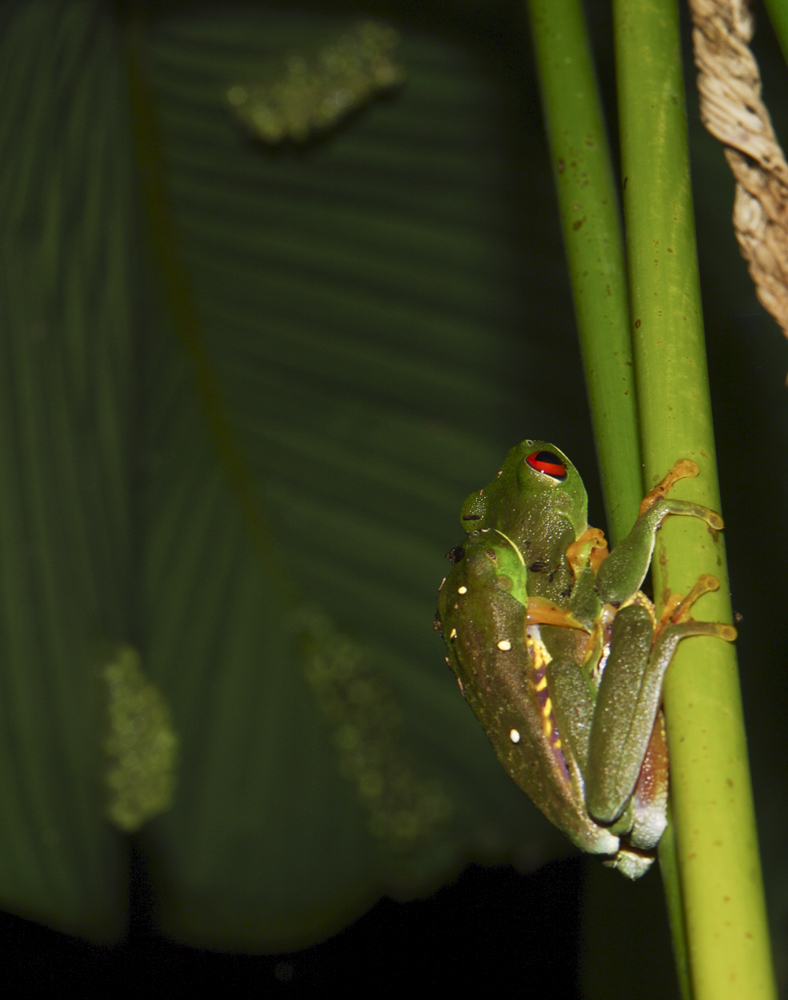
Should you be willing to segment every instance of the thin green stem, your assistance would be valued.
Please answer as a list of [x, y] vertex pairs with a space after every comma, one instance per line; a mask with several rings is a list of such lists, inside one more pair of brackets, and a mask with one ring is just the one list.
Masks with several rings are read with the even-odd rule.
[[[702, 322], [689, 172], [677, 9], [674, 0], [614, 0], [625, 213], [636, 372], [646, 487], [658, 481], [679, 457], [693, 458], [701, 468], [697, 479], [681, 481], [673, 495], [720, 509]], [[671, 795], [694, 1000], [775, 997], [734, 646], [714, 638], [698, 637], [681, 642], [665, 681], [664, 694], [671, 759]], [[693, 615], [704, 620], [732, 621], [722, 538], [715, 538], [698, 518], [671, 518], [659, 532], [653, 563], [654, 590], [660, 605], [672, 591], [687, 592], [701, 571], [718, 577], [720, 590], [702, 597]]]
[[640, 463], [625, 267], [618, 200], [581, 0], [528, 0], [544, 110], [570, 275], [611, 537], [614, 542], [625, 536], [633, 525], [641, 498]]
[[671, 809], [669, 803], [668, 814], [668, 825], [661, 838], [658, 847], [658, 854], [663, 887], [668, 913], [671, 934], [673, 942], [677, 974], [683, 1000], [691, 1000], [692, 996], [683, 903], [681, 896], [681, 886], [678, 867], [678, 855], [675, 837], [675, 828]]

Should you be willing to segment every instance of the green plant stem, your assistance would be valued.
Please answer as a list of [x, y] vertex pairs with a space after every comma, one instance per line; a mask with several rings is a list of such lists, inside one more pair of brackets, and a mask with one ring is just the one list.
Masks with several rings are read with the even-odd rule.
[[609, 529], [613, 543], [626, 535], [633, 525], [641, 498], [640, 462], [624, 256], [617, 195], [581, 0], [528, 0], [543, 105], [561, 217], [603, 488], [605, 493]]
[[675, 827], [669, 802], [668, 809], [668, 825], [661, 838], [658, 847], [658, 856], [674, 951], [676, 969], [683, 1000], [691, 1000], [692, 994], [689, 969], [689, 960], [683, 903], [681, 896], [681, 885], [678, 867], [678, 855], [675, 837]]
[[[614, 9], [625, 211], [636, 373], [646, 487], [656, 483], [679, 457], [693, 458], [701, 468], [699, 478], [680, 482], [673, 495], [720, 509], [704, 346], [690, 184], [677, 9], [674, 0], [615, 0]], [[665, 680], [664, 693], [671, 761], [671, 793], [694, 1000], [775, 996], [734, 647], [715, 638], [697, 637], [681, 643]], [[659, 531], [653, 564], [655, 594], [660, 605], [671, 591], [687, 592], [700, 571], [718, 577], [721, 590], [701, 598], [693, 612], [697, 619], [731, 621], [723, 544], [696, 518], [673, 518]]]

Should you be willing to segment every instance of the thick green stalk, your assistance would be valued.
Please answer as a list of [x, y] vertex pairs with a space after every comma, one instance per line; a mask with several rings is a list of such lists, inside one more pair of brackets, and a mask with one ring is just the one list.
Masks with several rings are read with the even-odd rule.
[[536, 52], [543, 106], [559, 203], [603, 487], [605, 493], [609, 528], [613, 542], [626, 535], [634, 522], [641, 497], [639, 448], [624, 258], [618, 202], [601, 107], [582, 7], [580, 0], [529, 0], [532, 33]]
[[[677, 9], [674, 0], [614, 0], [625, 209], [636, 372], [646, 487], [655, 484], [679, 457], [693, 458], [701, 468], [699, 478], [680, 482], [672, 495], [720, 509], [704, 345], [689, 173]], [[671, 794], [690, 959], [690, 974], [695, 1000], [775, 996], [734, 647], [715, 638], [697, 637], [681, 642], [665, 681], [664, 693], [671, 759]], [[693, 609], [697, 619], [731, 621], [723, 543], [698, 519], [672, 517], [659, 533], [653, 564], [655, 593], [660, 605], [671, 591], [687, 592], [701, 571], [719, 578], [720, 591], [704, 596]]]

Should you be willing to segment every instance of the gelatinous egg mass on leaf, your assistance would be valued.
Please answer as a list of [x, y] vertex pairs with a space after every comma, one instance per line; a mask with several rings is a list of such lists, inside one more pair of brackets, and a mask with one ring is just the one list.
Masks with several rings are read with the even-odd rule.
[[288, 140], [303, 143], [313, 132], [330, 127], [381, 92], [392, 88], [402, 82], [404, 74], [392, 57], [400, 39], [396, 30], [379, 23], [368, 21], [354, 25], [339, 37], [310, 53], [290, 53], [273, 62], [267, 74], [259, 80], [232, 84], [227, 91], [227, 98], [236, 116], [258, 137], [268, 143], [275, 144]]

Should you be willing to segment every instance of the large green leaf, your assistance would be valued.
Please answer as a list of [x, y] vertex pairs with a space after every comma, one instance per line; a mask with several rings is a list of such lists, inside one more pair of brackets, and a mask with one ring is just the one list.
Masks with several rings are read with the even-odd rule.
[[[3, 546], [7, 757], [3, 774], [10, 798], [0, 872], [6, 906], [94, 936], [117, 934], [125, 912], [114, 837], [102, 817], [104, 699], [93, 642], [130, 643], [140, 651], [142, 669], [168, 702], [181, 751], [173, 806], [143, 829], [140, 844], [153, 872], [159, 928], [191, 943], [258, 949], [293, 947], [335, 930], [381, 895], [421, 894], [473, 858], [539, 857], [546, 827], [501, 773], [443, 664], [440, 643], [430, 628], [443, 554], [456, 537], [452, 513], [469, 489], [489, 478], [513, 434], [526, 429], [517, 391], [525, 359], [516, 332], [529, 308], [508, 193], [510, 165], [495, 124], [514, 96], [483, 64], [483, 50], [411, 28], [401, 48], [407, 84], [309, 145], [275, 150], [250, 137], [231, 114], [226, 88], [264, 73], [272, 58], [340, 32], [347, 20], [227, 7], [161, 18], [143, 36], [140, 65], [169, 208], [138, 194], [132, 162], [152, 152], [131, 142], [121, 33], [102, 8], [85, 3], [36, 3], [7, 7], [5, 137], [6, 275]], [[54, 863], [41, 845], [56, 840], [65, 885], [54, 894]]]
[[[511, 265], [505, 205], [491, 182], [505, 167], [486, 119], [498, 96], [462, 51], [418, 35], [404, 49], [409, 82], [402, 92], [308, 149], [272, 150], [249, 138], [228, 111], [227, 85], [265, 71], [266, 59], [342, 29], [342, 21], [223, 13], [161, 22], [153, 27], [143, 67], [156, 99], [177, 239], [193, 294], [199, 333], [184, 331], [189, 352], [206, 349], [216, 404], [207, 417], [215, 432], [225, 418], [243, 454], [234, 481], [225, 479], [232, 444], [209, 445], [187, 381], [181, 406], [168, 408], [148, 433], [160, 455], [150, 478], [146, 635], [152, 675], [170, 696], [183, 734], [184, 777], [175, 807], [161, 819], [155, 844], [172, 890], [161, 893], [162, 925], [170, 934], [213, 944], [284, 946], [334, 928], [382, 892], [413, 893], [448, 872], [486, 839], [508, 853], [527, 830], [507, 787], [468, 782], [479, 749], [464, 707], [439, 667], [439, 650], [427, 627], [441, 552], [434, 539], [474, 465], [482, 479], [501, 451], [494, 439], [507, 398], [494, 378], [501, 356], [513, 355], [512, 321], [524, 304]], [[167, 334], [150, 381], [149, 399], [170, 398], [184, 358]], [[467, 399], [483, 412], [468, 443]]]
[[96, 936], [114, 937], [123, 928], [125, 909], [119, 839], [102, 820], [104, 793], [101, 784], [101, 692], [92, 643], [103, 635], [128, 637], [132, 625], [132, 420], [136, 406], [133, 292], [135, 229], [131, 193], [133, 169], [122, 109], [125, 97], [122, 76], [105, 72], [117, 59], [117, 43], [111, 24], [85, 7], [32, 3], [3, 9], [2, 91], [6, 98], [0, 118], [2, 153], [2, 261], [0, 393], [0, 548], [2, 672], [0, 678], [2, 823], [0, 829], [2, 896], [8, 908]]

